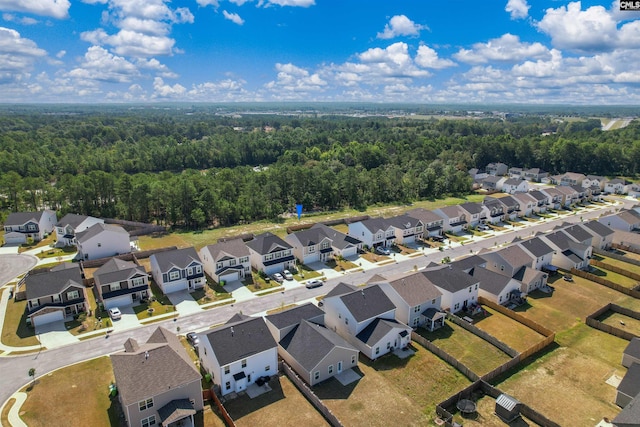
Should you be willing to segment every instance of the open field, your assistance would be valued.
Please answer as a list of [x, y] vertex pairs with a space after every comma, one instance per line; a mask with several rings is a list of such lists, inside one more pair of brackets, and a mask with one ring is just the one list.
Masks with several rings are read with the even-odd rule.
[[475, 373], [479, 375], [484, 375], [510, 359], [509, 356], [488, 342], [457, 325], [447, 320], [444, 326], [432, 332], [422, 328], [418, 328], [418, 333], [463, 363]]
[[249, 427], [253, 426], [276, 427], [284, 425], [297, 426], [328, 426], [327, 422], [296, 388], [288, 378], [283, 375], [271, 380], [269, 384], [273, 390], [251, 400], [246, 394], [225, 403], [225, 407], [238, 427]]
[[344, 387], [334, 378], [314, 387], [314, 391], [346, 426], [366, 425], [371, 426], [421, 426], [428, 425], [435, 415], [435, 405], [445, 397], [470, 384], [466, 378], [452, 367], [425, 349], [416, 345], [416, 354], [408, 359], [402, 360], [393, 355], [387, 355], [373, 362], [361, 357], [358, 370], [365, 375], [356, 383]]
[[522, 324], [504, 315], [485, 306], [484, 309], [487, 313], [486, 316], [482, 313], [473, 317], [474, 321], [474, 325], [500, 340], [514, 349], [521, 352], [544, 339], [544, 336]]
[[557, 335], [556, 339], [560, 346], [548, 352], [497, 385], [501, 390], [530, 405], [561, 425], [576, 425], [584, 426], [597, 424], [603, 417], [613, 418], [621, 410], [614, 404], [616, 389], [604, 382], [613, 374], [624, 375], [625, 369], [620, 365], [621, 355], [628, 342], [624, 340], [594, 329], [580, 323], [570, 330]]

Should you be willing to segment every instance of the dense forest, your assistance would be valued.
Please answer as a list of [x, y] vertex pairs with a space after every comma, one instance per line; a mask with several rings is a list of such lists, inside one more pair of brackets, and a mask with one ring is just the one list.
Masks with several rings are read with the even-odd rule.
[[374, 204], [404, 203], [427, 198], [467, 194], [471, 183], [466, 170], [495, 161], [525, 167], [539, 167], [554, 173], [569, 171], [607, 175], [636, 175], [640, 170], [640, 127], [636, 121], [624, 129], [602, 132], [599, 120], [561, 120], [552, 117], [519, 115], [513, 118], [449, 119], [390, 118], [380, 117], [353, 118], [344, 116], [298, 117], [269, 114], [221, 115], [157, 109], [123, 110], [46, 114], [40, 111], [0, 112], [0, 209], [4, 212], [50, 208], [61, 211], [190, 227], [233, 224], [276, 217], [302, 203], [306, 210], [334, 210], [346, 207], [361, 209]]

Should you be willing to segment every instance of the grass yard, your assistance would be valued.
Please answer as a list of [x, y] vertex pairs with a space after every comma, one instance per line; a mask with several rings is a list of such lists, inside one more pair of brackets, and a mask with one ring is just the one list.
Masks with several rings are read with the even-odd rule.
[[51, 233], [41, 241], [30, 244], [24, 244], [20, 245], [18, 249], [18, 253], [20, 253], [38, 248], [45, 250], [51, 246], [54, 242], [55, 237], [55, 233]]
[[35, 330], [27, 325], [25, 312], [27, 301], [21, 301], [17, 302], [13, 299], [10, 299], [7, 304], [4, 323], [2, 331], [2, 343], [9, 346], [19, 347], [37, 345], [40, 343], [35, 334]]
[[27, 392], [28, 396], [20, 411], [20, 415], [23, 421], [31, 427], [46, 427], [54, 425], [84, 425], [97, 427], [104, 426], [119, 425], [118, 420], [109, 397], [108, 385], [114, 380], [111, 363], [109, 357], [101, 357], [58, 370], [37, 379], [34, 385], [30, 384], [22, 390]]
[[597, 254], [593, 254], [592, 257], [597, 260], [608, 264], [614, 266], [618, 267], [632, 273], [640, 274], [640, 266], [627, 262], [622, 261], [608, 257]]
[[297, 389], [286, 376], [277, 376], [269, 382], [272, 391], [251, 399], [245, 394], [223, 404], [238, 427], [250, 427], [255, 426], [270, 427], [278, 427], [283, 425], [312, 427], [329, 425], [324, 419]]
[[360, 254], [360, 258], [361, 257], [368, 261], [373, 263], [377, 263], [383, 261], [387, 261], [391, 259], [390, 256], [381, 255], [371, 252], [365, 252]]
[[5, 426], [10, 426], [8, 419], [8, 415], [12, 407], [16, 400], [13, 397], [9, 399], [8, 400], [3, 408], [1, 413], [0, 416], [0, 425]]
[[332, 260], [331, 260], [326, 263], [327, 267], [335, 270], [336, 271], [340, 272], [354, 268], [356, 268], [359, 266], [354, 263], [350, 261], [343, 259], [334, 259]]
[[482, 313], [473, 317], [474, 321], [474, 325], [510, 346], [512, 348], [521, 352], [529, 348], [533, 345], [545, 338], [542, 335], [522, 324], [484, 305], [483, 309], [487, 312], [486, 316]]
[[484, 375], [499, 366], [508, 361], [510, 357], [488, 342], [466, 330], [452, 322], [446, 321], [444, 326], [432, 332], [422, 328], [418, 328], [418, 333], [463, 363], [475, 373], [479, 375]]
[[256, 292], [278, 287], [282, 284], [273, 279], [269, 279], [269, 281], [267, 281], [254, 272], [250, 275], [244, 277], [246, 278], [242, 281], [248, 289], [252, 292]]
[[[484, 395], [476, 400], [477, 410], [475, 416], [471, 418], [463, 417], [458, 413], [454, 413], [454, 421], [459, 423], [461, 425], [472, 427], [503, 427], [506, 425], [495, 413], [495, 406], [496, 400], [488, 396]], [[509, 427], [524, 427], [537, 426], [539, 425], [526, 418], [521, 416], [521, 417], [511, 423], [508, 424]]]
[[561, 425], [595, 425], [604, 417], [613, 418], [621, 410], [614, 404], [616, 388], [604, 382], [615, 373], [622, 376], [626, 370], [620, 365], [621, 355], [628, 342], [582, 324], [578, 324], [570, 330], [560, 333], [555, 337], [560, 347], [548, 352], [497, 385], [500, 389], [522, 401], [530, 404], [538, 410]]
[[640, 320], [612, 311], [608, 311], [598, 318], [602, 323], [621, 329], [636, 335], [636, 336], [640, 337]]
[[223, 287], [218, 284], [214, 282], [207, 276], [207, 283], [205, 287], [196, 290], [190, 293], [194, 300], [196, 300], [200, 305], [223, 300], [232, 298], [232, 295], [226, 291]]
[[638, 281], [606, 269], [598, 267], [591, 266], [589, 272], [597, 276], [602, 277], [615, 283], [630, 289], [638, 285]]
[[298, 264], [296, 267], [296, 271], [294, 274], [294, 279], [298, 281], [313, 279], [321, 276], [321, 273], [314, 270], [303, 264]]
[[169, 299], [161, 290], [153, 280], [150, 280], [150, 288], [152, 293], [155, 298], [151, 301], [134, 306], [133, 309], [138, 319], [142, 320], [150, 318], [154, 316], [168, 313], [175, 312], [175, 308]]
[[422, 347], [417, 346], [415, 355], [408, 359], [402, 360], [393, 355], [387, 355], [373, 362], [361, 357], [358, 370], [364, 375], [358, 382], [345, 387], [333, 378], [315, 387], [314, 391], [344, 424], [348, 426], [366, 425], [373, 426], [419, 426], [428, 425], [435, 416], [435, 405], [446, 397], [471, 383], [458, 371]]

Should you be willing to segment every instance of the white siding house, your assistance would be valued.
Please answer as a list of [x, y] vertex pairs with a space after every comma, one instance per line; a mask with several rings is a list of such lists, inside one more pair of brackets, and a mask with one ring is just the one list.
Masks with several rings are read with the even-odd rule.
[[78, 250], [78, 258], [82, 260], [89, 260], [110, 257], [131, 252], [130, 237], [128, 232], [123, 228], [119, 226], [100, 223], [96, 223], [87, 229], [81, 232], [76, 234], [76, 242]]
[[165, 294], [185, 290], [192, 291], [204, 287], [206, 283], [203, 266], [201, 261], [193, 247], [156, 253], [149, 257], [150, 260], [151, 272], [155, 281]]

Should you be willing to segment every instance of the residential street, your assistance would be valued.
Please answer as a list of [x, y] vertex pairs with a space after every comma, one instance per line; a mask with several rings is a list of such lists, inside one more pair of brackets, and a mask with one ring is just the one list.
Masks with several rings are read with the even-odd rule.
[[[538, 224], [498, 232], [496, 236], [461, 245], [456, 243], [446, 250], [425, 256], [420, 256], [400, 262], [378, 267], [364, 272], [350, 273], [338, 278], [328, 280], [324, 286], [314, 289], [299, 287], [284, 292], [271, 294], [234, 304], [211, 309], [203, 312], [141, 327], [137, 329], [114, 333], [109, 336], [86, 340], [70, 345], [49, 350], [36, 354], [12, 357], [0, 357], [0, 372], [2, 372], [2, 381], [0, 385], [0, 402], [4, 403], [15, 391], [30, 381], [28, 374], [29, 368], [35, 368], [38, 377], [58, 368], [81, 361], [123, 350], [124, 341], [131, 337], [141, 341], [146, 340], [154, 329], [161, 325], [174, 332], [180, 328], [180, 333], [203, 329], [224, 322], [239, 310], [246, 314], [255, 314], [286, 304], [298, 303], [325, 294], [341, 281], [352, 284], [365, 283], [373, 274], [381, 274], [390, 276], [411, 271], [416, 267], [421, 268], [432, 262], [441, 263], [442, 258], [447, 256], [453, 259], [476, 252], [482, 248], [505, 244], [517, 237], [527, 237], [539, 231], [546, 231], [563, 222], [576, 222], [596, 218], [606, 212], [619, 210], [623, 206], [619, 204], [614, 207], [609, 205], [596, 211], [578, 213], [557, 219], [548, 219]], [[618, 199], [627, 207], [636, 204], [634, 200]]]

